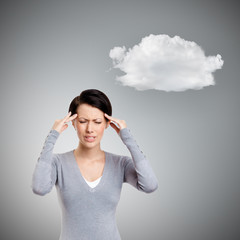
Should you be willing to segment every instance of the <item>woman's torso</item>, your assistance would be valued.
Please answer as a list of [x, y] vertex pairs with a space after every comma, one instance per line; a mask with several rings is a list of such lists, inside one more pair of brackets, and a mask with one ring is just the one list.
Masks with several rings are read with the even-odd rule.
[[[62, 223], [61, 236], [60, 240], [79, 240], [88, 239], [103, 240], [108, 239], [117, 240], [121, 239], [117, 228], [115, 216], [117, 205], [119, 201], [122, 187], [124, 171], [123, 166], [123, 157], [111, 153], [105, 152], [105, 162], [103, 166], [101, 179], [97, 186], [93, 188], [88, 185], [81, 172], [73, 151], [61, 154], [56, 154], [54, 157], [54, 161], [56, 165], [57, 175], [56, 188], [62, 212]], [[89, 177], [98, 177], [96, 174]]]

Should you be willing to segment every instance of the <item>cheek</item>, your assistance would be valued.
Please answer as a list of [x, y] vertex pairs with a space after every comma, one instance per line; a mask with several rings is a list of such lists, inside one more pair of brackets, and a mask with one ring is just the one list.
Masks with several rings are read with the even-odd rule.
[[100, 131], [103, 135], [105, 128], [104, 124], [103, 126], [102, 124], [99, 128], [99, 133]]
[[78, 124], [76, 129], [77, 129], [78, 134], [80, 135], [84, 134], [85, 130], [85, 129], [84, 125], [82, 125]]
[[81, 131], [84, 129], [84, 126], [79, 124], [78, 123], [77, 128], [80, 132]]

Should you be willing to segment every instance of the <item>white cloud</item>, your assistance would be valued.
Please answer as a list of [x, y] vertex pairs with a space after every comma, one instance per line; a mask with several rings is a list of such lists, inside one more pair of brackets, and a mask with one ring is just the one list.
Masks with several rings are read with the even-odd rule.
[[167, 35], [154, 35], [152, 34], [143, 38], [140, 43], [127, 51], [125, 47], [115, 47], [111, 49], [109, 55], [113, 62], [113, 67], [121, 70], [127, 74], [121, 76], [117, 76], [117, 80], [121, 82], [125, 86], [130, 86], [140, 90], [154, 89], [166, 91], [183, 91], [189, 89], [193, 89], [198, 90], [211, 85], [215, 84], [213, 75], [212, 73], [218, 69], [221, 69], [224, 61], [222, 60], [220, 55], [206, 57], [203, 50], [195, 42], [187, 41], [177, 36], [172, 38]]

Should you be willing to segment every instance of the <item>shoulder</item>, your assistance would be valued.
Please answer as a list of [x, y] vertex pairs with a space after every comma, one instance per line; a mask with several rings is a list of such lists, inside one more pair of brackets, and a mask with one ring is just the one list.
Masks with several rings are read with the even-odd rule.
[[106, 158], [107, 156], [109, 160], [118, 165], [120, 164], [120, 165], [124, 166], [131, 158], [129, 156], [117, 154], [109, 152], [106, 152], [105, 150], [106, 156]]
[[122, 155], [118, 154], [105, 151], [104, 151], [106, 155], [107, 158], [107, 156], [113, 160], [118, 161], [119, 161], [127, 157], [127, 156]]
[[53, 153], [53, 162], [56, 164], [60, 164], [64, 161], [70, 158], [73, 151], [71, 151], [73, 150], [62, 153]]

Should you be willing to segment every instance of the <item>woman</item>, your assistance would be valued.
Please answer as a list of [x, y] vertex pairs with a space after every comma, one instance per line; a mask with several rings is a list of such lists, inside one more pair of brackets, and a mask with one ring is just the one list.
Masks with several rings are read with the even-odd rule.
[[[69, 113], [62, 119], [56, 120], [46, 139], [41, 153], [36, 165], [32, 180], [32, 189], [35, 194], [42, 195], [49, 193], [54, 185], [56, 186], [59, 201], [62, 211], [62, 225], [60, 240], [117, 240], [121, 239], [116, 223], [115, 214], [117, 205], [119, 201], [122, 185], [125, 181], [130, 184], [140, 191], [147, 193], [153, 192], [157, 189], [158, 185], [157, 179], [152, 170], [144, 154], [142, 153], [126, 125], [125, 121], [111, 117], [112, 113], [111, 103], [105, 94], [98, 90], [94, 89], [90, 89], [84, 91], [78, 96], [73, 99], [69, 107]], [[100, 146], [100, 142], [105, 130], [109, 125], [118, 133], [121, 139], [129, 150], [132, 158], [115, 154], [102, 150]], [[67, 123], [71, 121], [79, 139], [79, 143], [76, 149], [64, 153], [54, 154], [53, 149], [56, 141], [60, 134], [68, 127]]]

